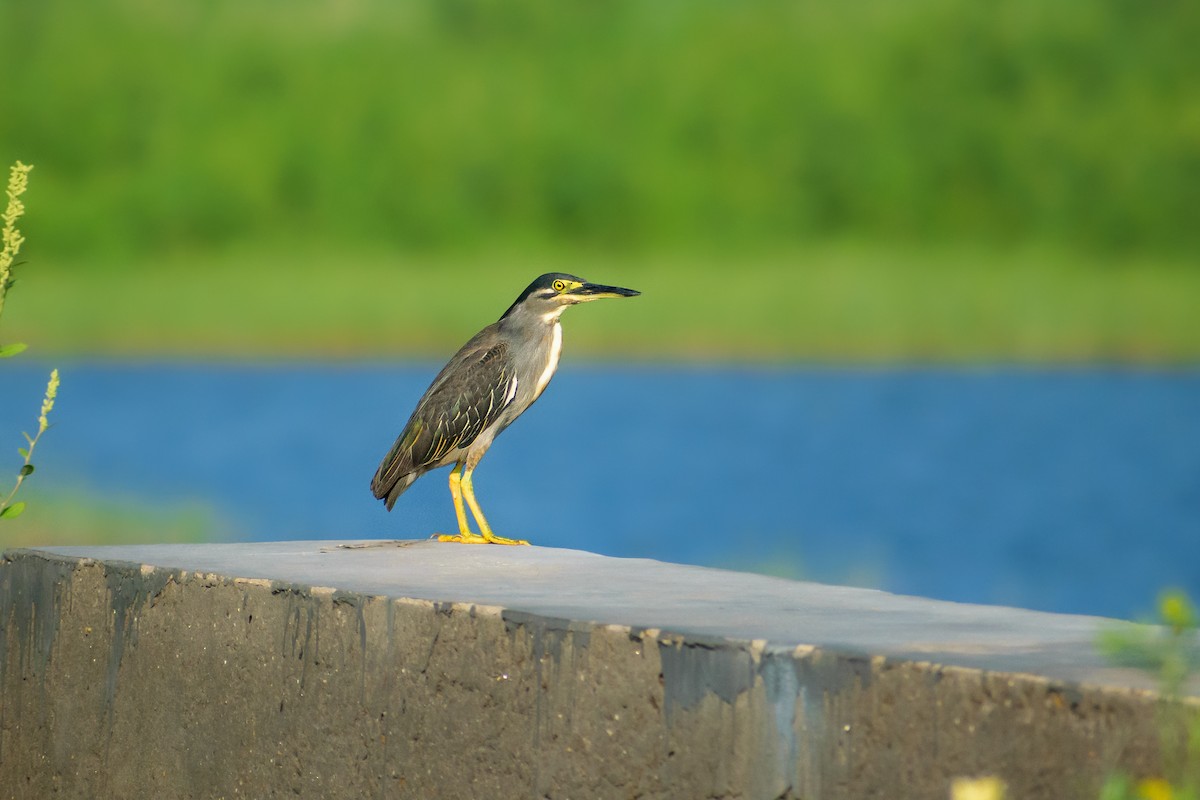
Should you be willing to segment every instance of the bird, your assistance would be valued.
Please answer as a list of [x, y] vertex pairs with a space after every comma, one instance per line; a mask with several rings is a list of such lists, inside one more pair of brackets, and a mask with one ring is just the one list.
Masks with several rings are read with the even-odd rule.
[[[567, 273], [547, 273], [535, 278], [498, 320], [475, 334], [443, 367], [417, 404], [401, 433], [381, 462], [370, 484], [373, 494], [390, 512], [399, 496], [426, 472], [453, 464], [448, 481], [460, 533], [437, 535], [438, 541], [476, 544], [527, 545], [529, 541], [498, 536], [492, 531], [474, 494], [472, 474], [496, 437], [539, 399], [557, 370], [562, 348], [561, 315], [568, 307], [605, 298], [626, 298], [640, 295], [636, 290], [592, 283]], [[479, 533], [471, 531], [464, 508], [464, 499], [478, 525]]]

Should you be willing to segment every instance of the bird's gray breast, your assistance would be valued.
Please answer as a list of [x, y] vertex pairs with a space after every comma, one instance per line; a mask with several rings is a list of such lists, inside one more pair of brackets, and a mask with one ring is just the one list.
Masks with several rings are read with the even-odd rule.
[[513, 421], [536, 401], [549, 383], [557, 368], [562, 348], [562, 334], [560, 322], [556, 318], [549, 322], [536, 321], [523, 323], [510, 333], [520, 343], [512, 348], [512, 374], [516, 384], [511, 402], [507, 404], [495, 427], [493, 436]]

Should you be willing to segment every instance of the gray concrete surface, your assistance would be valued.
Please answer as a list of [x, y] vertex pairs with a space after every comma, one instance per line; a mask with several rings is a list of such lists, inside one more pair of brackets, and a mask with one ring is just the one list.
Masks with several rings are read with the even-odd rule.
[[48, 548], [7, 552], [0, 567], [0, 796], [83, 797], [944, 798], [953, 776], [997, 773], [1010, 783], [1013, 798], [1092, 798], [1106, 771], [1119, 767], [1143, 773], [1156, 769], [1155, 699], [1140, 672], [1109, 668], [1092, 649], [1100, 619], [943, 602], [731, 572], [543, 548], [476, 547], [430, 542], [295, 542], [250, 544]]

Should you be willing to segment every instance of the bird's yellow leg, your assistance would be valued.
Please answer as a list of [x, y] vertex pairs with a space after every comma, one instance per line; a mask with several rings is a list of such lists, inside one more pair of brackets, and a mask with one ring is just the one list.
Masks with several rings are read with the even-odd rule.
[[472, 534], [466, 518], [461, 487], [461, 476], [463, 465], [460, 461], [451, 471], [449, 477], [449, 485], [454, 505], [460, 535], [467, 535]]
[[463, 502], [463, 494], [461, 484], [463, 462], [458, 462], [449, 475], [449, 483], [460, 533], [456, 535], [444, 534], [437, 536], [437, 540], [445, 542], [450, 541], [477, 544], [487, 543], [488, 539], [471, 532], [467, 520]]
[[529, 545], [528, 541], [512, 539], [498, 536], [493, 533], [485, 518], [477, 500], [474, 494], [472, 480], [473, 468], [469, 463], [461, 478], [461, 490], [472, 512], [479, 527], [482, 539], [490, 543], [506, 545]]

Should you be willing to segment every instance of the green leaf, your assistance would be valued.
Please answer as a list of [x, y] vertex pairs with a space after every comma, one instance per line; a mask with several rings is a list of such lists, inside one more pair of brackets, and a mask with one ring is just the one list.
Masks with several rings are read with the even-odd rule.
[[24, 343], [12, 343], [14, 344], [0, 345], [0, 358], [5, 358], [14, 356], [24, 351], [28, 346]]
[[20, 470], [20, 474], [22, 477], [30, 475], [34, 472], [34, 464], [28, 463], [22, 466]]
[[21, 447], [23, 448], [18, 448], [18, 452], [21, 457], [26, 459], [30, 456], [27, 448]]
[[10, 519], [15, 518], [21, 514], [24, 510], [26, 505], [24, 501], [20, 501], [5, 507], [0, 512], [0, 519]]

